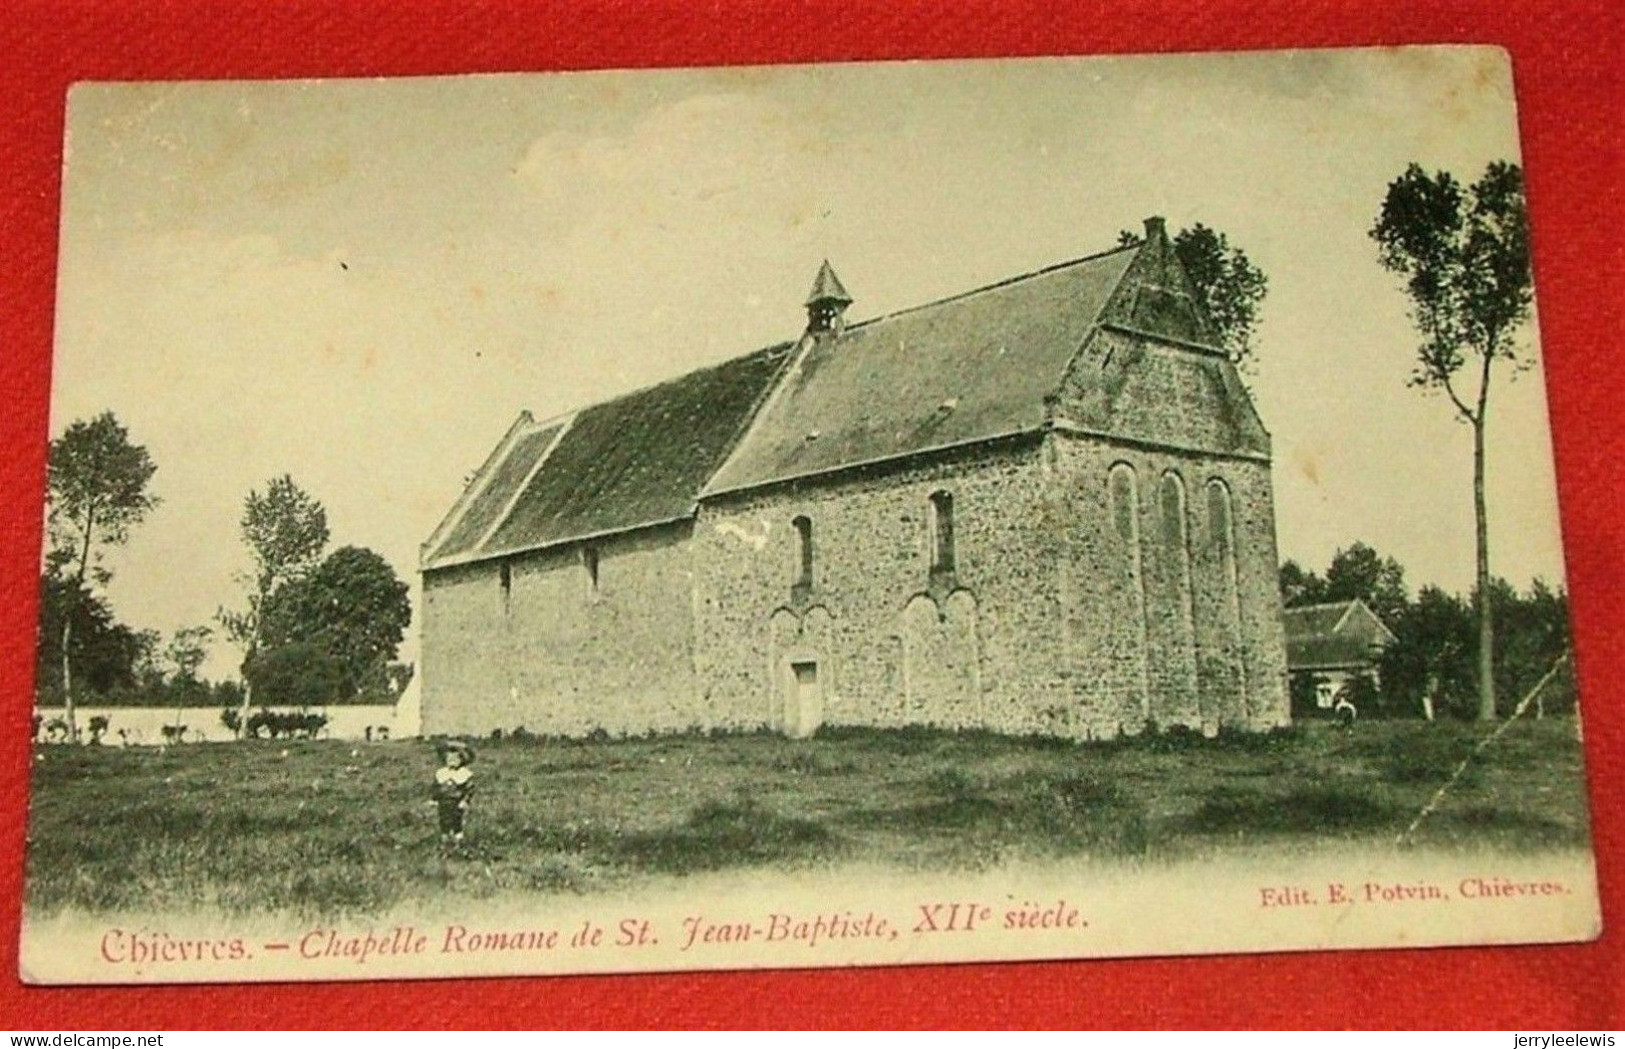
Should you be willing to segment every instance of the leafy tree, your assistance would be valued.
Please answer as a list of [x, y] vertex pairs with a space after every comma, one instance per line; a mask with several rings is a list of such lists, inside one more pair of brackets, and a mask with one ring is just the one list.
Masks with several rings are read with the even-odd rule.
[[246, 607], [234, 610], [222, 609], [216, 614], [228, 637], [243, 648], [245, 681], [239, 723], [246, 724], [255, 686], [247, 671], [260, 649], [265, 608], [278, 588], [302, 578], [314, 566], [329, 538], [325, 509], [286, 474], [269, 482], [263, 493], [252, 489], [246, 497], [240, 532], [250, 553], [254, 570], [241, 579], [247, 591]]
[[1284, 607], [1292, 607], [1320, 603], [1326, 600], [1326, 582], [1314, 572], [1305, 569], [1293, 560], [1289, 559], [1281, 564], [1279, 571], [1279, 583]]
[[207, 644], [212, 637], [214, 631], [206, 625], [177, 628], [165, 650], [165, 655], [178, 679], [195, 682], [197, 671], [207, 658]]
[[[262, 648], [245, 664], [244, 675], [248, 690], [260, 696], [262, 705], [289, 705], [301, 708], [328, 704], [341, 694], [344, 687], [344, 669], [340, 661], [310, 642], [296, 642], [291, 644]], [[248, 718], [240, 716], [240, 725], [246, 725]]]
[[1415, 163], [1390, 185], [1370, 235], [1378, 245], [1381, 265], [1404, 279], [1411, 320], [1421, 338], [1411, 384], [1426, 391], [1444, 392], [1459, 418], [1473, 426], [1473, 484], [1476, 530], [1476, 575], [1478, 718], [1496, 717], [1493, 617], [1485, 489], [1485, 439], [1493, 368], [1497, 360], [1518, 367], [1518, 337], [1530, 314], [1533, 299], [1522, 169], [1508, 162], [1493, 162], [1475, 184], [1465, 189], [1448, 171], [1430, 175]]
[[391, 662], [386, 669], [387, 681], [387, 690], [393, 696], [398, 696], [404, 692], [415, 676], [415, 665], [410, 663], [401, 663]]
[[1282, 563], [1279, 572], [1283, 604], [1288, 607], [1358, 599], [1364, 602], [1391, 627], [1393, 619], [1402, 613], [1409, 601], [1403, 569], [1395, 559], [1382, 557], [1370, 546], [1358, 541], [1336, 551], [1323, 577], [1291, 560]]
[[[135, 631], [117, 621], [105, 599], [70, 580], [48, 574], [42, 577], [40, 620], [37, 654], [37, 688], [42, 697], [62, 695], [64, 666], [75, 667], [75, 686], [102, 695], [115, 689], [135, 687], [151, 639], [149, 633]], [[63, 642], [70, 644], [69, 659], [63, 660]]]
[[[1570, 646], [1567, 596], [1560, 590], [1554, 590], [1542, 580], [1535, 579], [1527, 593], [1520, 594], [1502, 579], [1492, 582], [1491, 593], [1495, 615], [1497, 696], [1502, 713], [1508, 713]], [[1537, 713], [1544, 713], [1550, 699], [1559, 693], [1549, 689], [1537, 699]], [[1572, 702], [1572, 683], [1569, 679], [1571, 691], [1562, 701]]]
[[197, 672], [208, 656], [207, 645], [213, 634], [211, 627], [199, 625], [180, 628], [175, 631], [164, 651], [165, 659], [174, 671], [167, 686], [171, 696], [171, 701], [177, 708], [177, 717], [181, 707], [207, 702], [210, 688], [197, 678]]
[[382, 556], [365, 548], [346, 546], [334, 551], [311, 572], [277, 590], [265, 606], [262, 642], [270, 646], [308, 642], [336, 660], [341, 669], [342, 694], [348, 698], [364, 692], [387, 692], [390, 662], [394, 659], [411, 617], [409, 589]]
[[[1391, 708], [1414, 711], [1426, 696], [1442, 711], [1470, 718], [1477, 715], [1476, 662], [1476, 616], [1468, 601], [1428, 585], [1391, 625], [1398, 641], [1385, 652], [1381, 670], [1384, 692]], [[1526, 593], [1520, 593], [1504, 579], [1495, 578], [1488, 589], [1495, 613], [1495, 672], [1502, 713], [1507, 713], [1551, 668], [1569, 645], [1567, 596], [1537, 579]], [[1573, 703], [1572, 678], [1567, 678], [1538, 698], [1537, 712]]]
[[1192, 284], [1197, 300], [1213, 324], [1220, 346], [1228, 351], [1239, 369], [1250, 373], [1254, 368], [1253, 341], [1259, 309], [1267, 291], [1267, 278], [1239, 247], [1232, 246], [1225, 235], [1199, 223], [1180, 231], [1173, 239], [1174, 250]]
[[1457, 710], [1473, 690], [1471, 610], [1457, 597], [1431, 585], [1421, 588], [1415, 601], [1388, 623], [1398, 640], [1385, 651], [1379, 673], [1391, 708], [1427, 712], [1429, 703], [1441, 710]]
[[157, 630], [144, 629], [137, 632], [139, 643], [138, 653], [134, 666], [134, 688], [137, 693], [163, 694], [167, 686], [167, 671], [161, 651], [161, 635]]
[[[1172, 237], [1172, 246], [1191, 284], [1198, 302], [1212, 323], [1219, 346], [1227, 351], [1238, 368], [1248, 374], [1255, 370], [1254, 339], [1259, 311], [1268, 289], [1268, 278], [1249, 258], [1242, 249], [1231, 244], [1225, 234], [1198, 223], [1179, 231]], [[1119, 233], [1119, 244], [1126, 246], [1139, 243], [1142, 236], [1128, 231]]]
[[[241, 706], [245, 688], [241, 682], [232, 680], [211, 683], [210, 688], [211, 700], [212, 704], [224, 708], [229, 708], [235, 715]], [[233, 727], [233, 733], [237, 730]]]
[[[63, 593], [70, 605], [81, 602], [112, 577], [102, 561], [107, 549], [125, 544], [131, 531], [160, 501], [147, 489], [157, 469], [145, 447], [131, 443], [127, 430], [110, 411], [91, 419], [75, 421], [49, 447], [46, 575], [69, 583]], [[78, 738], [74, 709], [73, 632], [79, 616], [71, 606], [60, 617], [61, 685], [69, 738]]]
[[1383, 558], [1372, 548], [1361, 542], [1355, 542], [1351, 546], [1337, 550], [1325, 574], [1325, 595], [1321, 600], [1332, 601], [1361, 600], [1388, 624], [1404, 611], [1409, 602], [1403, 569], [1393, 557]]

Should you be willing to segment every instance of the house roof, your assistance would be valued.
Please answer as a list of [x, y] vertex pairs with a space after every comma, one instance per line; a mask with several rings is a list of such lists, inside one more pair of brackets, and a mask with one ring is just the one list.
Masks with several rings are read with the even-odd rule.
[[849, 326], [838, 334], [814, 340], [792, 365], [735, 452], [707, 487], [707, 495], [736, 490], [939, 448], [1037, 430], [1047, 422], [1046, 399], [1059, 388], [1069, 364], [1093, 328], [1137, 251], [1131, 247], [1076, 261], [931, 304]]
[[692, 515], [701, 489], [727, 453], [793, 347], [788, 342], [593, 406], [562, 419], [520, 428], [481, 471], [424, 553], [424, 568], [434, 568], [682, 519]]
[[[1210, 330], [1161, 226], [1148, 226], [1148, 239], [868, 321], [818, 332], [540, 424], [523, 414], [424, 548], [423, 567], [429, 569], [688, 518], [703, 498], [944, 449], [1065, 426], [1128, 440], [1220, 453], [1268, 457], [1268, 438], [1223, 351], [1213, 348]], [[851, 300], [826, 261], [819, 272], [808, 304]], [[1056, 407], [1062, 401], [1077, 408], [1074, 418], [1059, 419]], [[1170, 395], [1178, 397], [1179, 411], [1166, 410]]]
[[1396, 640], [1393, 634], [1375, 613], [1362, 601], [1356, 600], [1316, 604], [1284, 609], [1282, 615], [1289, 670], [1314, 670], [1365, 668], [1376, 664], [1382, 649]]
[[443, 559], [459, 557], [475, 551], [499, 522], [523, 484], [565, 428], [565, 420], [544, 425], [527, 427], [520, 430], [471, 492], [467, 507], [437, 546], [436, 556]]

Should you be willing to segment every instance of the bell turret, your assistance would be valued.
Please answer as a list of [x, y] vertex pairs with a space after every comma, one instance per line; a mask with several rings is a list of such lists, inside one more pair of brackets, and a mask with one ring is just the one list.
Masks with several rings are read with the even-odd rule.
[[822, 264], [805, 304], [808, 312], [808, 332], [839, 332], [844, 325], [844, 311], [853, 301], [840, 281], [829, 262], [825, 260]]

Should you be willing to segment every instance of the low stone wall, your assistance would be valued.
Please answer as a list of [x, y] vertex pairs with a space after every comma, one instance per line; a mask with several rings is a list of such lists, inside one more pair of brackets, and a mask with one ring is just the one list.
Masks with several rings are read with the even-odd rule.
[[[99, 716], [108, 718], [109, 727], [101, 742], [110, 745], [156, 745], [166, 742], [165, 728], [183, 728], [182, 742], [221, 742], [235, 740], [235, 735], [221, 720], [221, 708], [212, 706], [180, 708], [107, 706], [75, 707], [75, 719], [82, 737], [87, 736], [91, 719]], [[322, 714], [329, 718], [319, 738], [365, 740], [370, 729], [374, 737], [401, 738], [414, 735], [417, 729], [396, 705], [339, 705], [322, 708], [310, 708], [309, 712]], [[49, 739], [47, 728], [51, 722], [64, 720], [65, 711], [58, 707], [42, 707], [34, 710], [41, 720], [40, 741]], [[285, 713], [295, 712], [290, 708], [272, 708]]]

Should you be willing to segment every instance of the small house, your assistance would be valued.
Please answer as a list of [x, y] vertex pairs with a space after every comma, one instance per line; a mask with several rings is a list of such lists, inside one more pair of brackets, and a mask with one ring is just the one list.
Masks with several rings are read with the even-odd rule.
[[1379, 664], [1387, 647], [1396, 641], [1395, 635], [1363, 601], [1357, 599], [1287, 608], [1283, 612], [1288, 667], [1295, 704], [1294, 714], [1329, 713], [1337, 706], [1338, 696], [1351, 688], [1356, 681], [1364, 680], [1374, 687], [1380, 686]]

